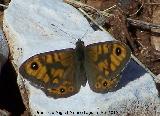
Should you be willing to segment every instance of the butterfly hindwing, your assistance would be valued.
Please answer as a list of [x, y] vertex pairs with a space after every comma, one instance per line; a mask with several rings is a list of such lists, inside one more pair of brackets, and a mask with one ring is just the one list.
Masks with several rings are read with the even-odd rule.
[[89, 84], [91, 89], [96, 92], [99, 93], [105, 93], [112, 90], [118, 83], [120, 79], [120, 77], [119, 75], [122, 70], [127, 62], [128, 62], [131, 53], [130, 50], [125, 44], [118, 41], [111, 41], [107, 42], [102, 42], [93, 44], [86, 46], [85, 53], [85, 68], [88, 81]]
[[65, 49], [63, 50], [58, 50], [44, 53], [38, 54], [30, 58], [22, 64], [20, 68], [20, 72], [22, 76], [30, 81], [32, 85], [42, 89], [47, 95], [52, 96], [55, 98], [68, 97], [77, 93], [78, 92], [79, 92], [81, 86], [81, 82], [79, 80], [79, 69], [78, 65], [74, 65], [76, 64], [75, 56], [75, 52], [74, 49]]

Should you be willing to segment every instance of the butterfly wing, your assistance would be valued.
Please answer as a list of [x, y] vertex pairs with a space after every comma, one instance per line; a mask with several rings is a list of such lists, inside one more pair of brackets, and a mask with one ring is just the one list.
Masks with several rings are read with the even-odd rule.
[[86, 74], [90, 88], [94, 91], [98, 93], [105, 93], [112, 90], [118, 83], [120, 79], [120, 73], [130, 58], [131, 52], [130, 50], [125, 44], [118, 41], [111, 41], [109, 42], [102, 42], [86, 46], [85, 53], [85, 66]]
[[68, 97], [73, 95], [80, 91], [81, 83], [79, 76], [79, 68], [76, 62], [75, 57], [75, 50], [73, 49], [63, 49], [65, 50], [60, 50], [54, 51], [38, 54], [30, 58], [22, 64], [19, 70], [21, 75], [25, 78], [29, 80], [33, 86], [37, 86], [36, 87], [41, 89], [49, 96], [51, 96], [55, 98], [55, 99], [58, 98]]

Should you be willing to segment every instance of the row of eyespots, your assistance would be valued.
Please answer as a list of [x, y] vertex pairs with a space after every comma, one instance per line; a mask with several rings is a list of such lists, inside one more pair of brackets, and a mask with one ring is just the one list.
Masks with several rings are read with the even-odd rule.
[[72, 84], [67, 81], [62, 84], [62, 85], [57, 88], [51, 89], [53, 88], [48, 88], [48, 92], [52, 94], [61, 95], [69, 94], [70, 93], [74, 92], [74, 87], [70, 85]]
[[114, 78], [112, 79], [108, 79], [108, 80], [101, 76], [99, 76], [98, 75], [97, 80], [95, 84], [95, 88], [100, 90], [101, 88], [101, 91], [105, 90], [110, 89], [116, 86], [119, 80], [119, 77]]

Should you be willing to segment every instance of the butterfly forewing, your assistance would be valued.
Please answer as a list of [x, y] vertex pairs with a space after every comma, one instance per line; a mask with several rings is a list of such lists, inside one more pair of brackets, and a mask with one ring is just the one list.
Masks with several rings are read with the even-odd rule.
[[118, 83], [120, 79], [120, 77], [119, 75], [122, 70], [127, 62], [128, 62], [131, 53], [129, 48], [124, 44], [118, 41], [113, 41], [109, 42], [102, 42], [93, 44], [86, 46], [85, 53], [85, 68], [88, 81], [89, 84], [91, 89], [96, 92], [101, 93], [105, 93], [112, 90]]
[[76, 62], [75, 55], [75, 50], [73, 49], [63, 49], [65, 50], [60, 50], [54, 51], [38, 54], [30, 58], [26, 61], [24, 62], [20, 68], [20, 71], [21, 75], [30, 81], [32, 85], [42, 89], [47, 95], [52, 96], [55, 98], [68, 97], [77, 93], [80, 89], [81, 84], [79, 80], [79, 68]]

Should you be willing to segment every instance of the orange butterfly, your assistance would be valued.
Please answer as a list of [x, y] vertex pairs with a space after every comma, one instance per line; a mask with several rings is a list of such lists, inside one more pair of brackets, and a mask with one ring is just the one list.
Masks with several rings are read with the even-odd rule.
[[55, 98], [59, 98], [68, 97], [73, 95], [79, 92], [81, 87], [86, 85], [87, 79], [91, 89], [95, 92], [100, 93], [105, 93], [112, 90], [118, 83], [120, 79], [120, 73], [123, 69], [130, 58], [131, 52], [129, 48], [124, 43], [117, 41], [110, 41], [95, 43], [85, 46], [83, 41], [79, 39], [76, 44], [76, 49], [71, 48], [59, 50], [52, 51], [38, 54], [30, 58], [21, 65], [20, 69], [20, 74], [31, 82], [31, 84], [43, 90], [47, 95]]

